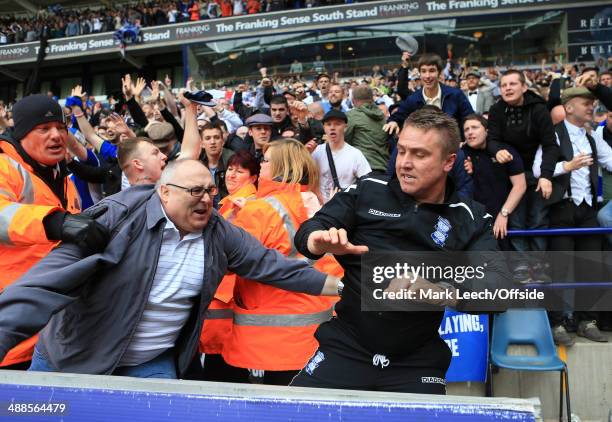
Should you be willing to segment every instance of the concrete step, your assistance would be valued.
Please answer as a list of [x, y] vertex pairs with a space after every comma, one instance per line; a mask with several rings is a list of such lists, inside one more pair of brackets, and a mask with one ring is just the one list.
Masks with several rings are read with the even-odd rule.
[[[612, 407], [612, 332], [603, 332], [608, 335], [609, 343], [598, 343], [587, 340], [581, 337], [576, 337], [576, 344], [569, 348], [558, 347], [559, 356], [566, 361], [568, 365], [572, 412], [580, 418], [581, 422], [590, 421], [608, 422], [609, 414]], [[523, 372], [501, 369], [494, 376], [494, 392], [496, 396], [523, 398], [537, 397], [541, 400], [542, 412], [544, 419], [558, 420], [559, 402], [559, 372]], [[450, 383], [447, 389], [447, 393], [452, 395], [475, 396], [485, 396], [485, 388], [483, 383]], [[533, 348], [525, 346], [511, 346], [508, 354], [529, 355], [535, 354]]]

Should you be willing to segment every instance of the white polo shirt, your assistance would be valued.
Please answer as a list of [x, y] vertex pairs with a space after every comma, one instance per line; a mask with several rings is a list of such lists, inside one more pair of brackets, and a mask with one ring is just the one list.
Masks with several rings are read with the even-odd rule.
[[190, 233], [181, 238], [178, 230], [162, 209], [167, 221], [163, 230], [162, 244], [153, 283], [146, 306], [141, 319], [138, 324], [134, 335], [125, 353], [122, 357], [119, 366], [133, 366], [148, 362], [174, 346], [180, 332], [189, 317], [194, 301], [199, 300], [204, 276], [205, 251], [202, 233]]

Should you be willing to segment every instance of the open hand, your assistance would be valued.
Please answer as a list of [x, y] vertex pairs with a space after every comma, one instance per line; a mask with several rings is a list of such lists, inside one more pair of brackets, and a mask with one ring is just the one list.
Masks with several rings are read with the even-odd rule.
[[122, 91], [124, 95], [126, 100], [128, 100], [132, 98], [134, 94], [133, 93], [133, 88], [130, 74], [126, 74], [122, 79]]
[[398, 134], [400, 130], [399, 125], [395, 122], [390, 122], [386, 124], [385, 124], [382, 129], [385, 132], [389, 134]]
[[139, 77], [137, 80], [136, 84], [133, 88], [133, 92], [136, 97], [140, 97], [140, 95], [146, 86], [146, 82], [144, 78]]
[[369, 248], [366, 246], [353, 245], [348, 239], [347, 233], [345, 229], [330, 228], [329, 230], [320, 230], [312, 232], [308, 238], [308, 248], [311, 253], [317, 255], [321, 255], [327, 253], [331, 253], [335, 255], [344, 255], [349, 254], [360, 255], [368, 252]]
[[496, 218], [493, 228], [494, 237], [497, 239], [504, 239], [507, 235], [507, 230], [508, 218], [503, 216], [500, 212]]
[[86, 93], [82, 91], [82, 87], [80, 85], [76, 85], [71, 91], [71, 96], [75, 96], [80, 98], [82, 99], [86, 94]]

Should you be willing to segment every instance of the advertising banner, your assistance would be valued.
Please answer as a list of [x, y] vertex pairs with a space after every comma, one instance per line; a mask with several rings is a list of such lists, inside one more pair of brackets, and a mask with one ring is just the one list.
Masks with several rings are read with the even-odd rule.
[[569, 57], [570, 61], [596, 61], [602, 58], [606, 61], [608, 57], [612, 57], [612, 6], [607, 7], [591, 8], [586, 8], [578, 10], [568, 15], [568, 41]]
[[469, 381], [480, 382], [485, 382], [487, 369], [488, 355], [488, 315], [465, 314], [447, 308], [439, 330], [440, 336], [447, 343], [452, 354], [451, 363], [446, 375], [447, 382], [465, 382]]

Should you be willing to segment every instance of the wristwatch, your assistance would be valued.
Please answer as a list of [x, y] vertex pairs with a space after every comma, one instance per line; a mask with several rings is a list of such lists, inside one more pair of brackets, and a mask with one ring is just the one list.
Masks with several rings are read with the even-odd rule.
[[344, 288], [344, 284], [340, 279], [338, 282], [337, 288], [337, 292], [338, 296], [342, 297], [342, 293]]
[[500, 213], [501, 213], [502, 216], [507, 218], [510, 213], [506, 208], [502, 208]]

